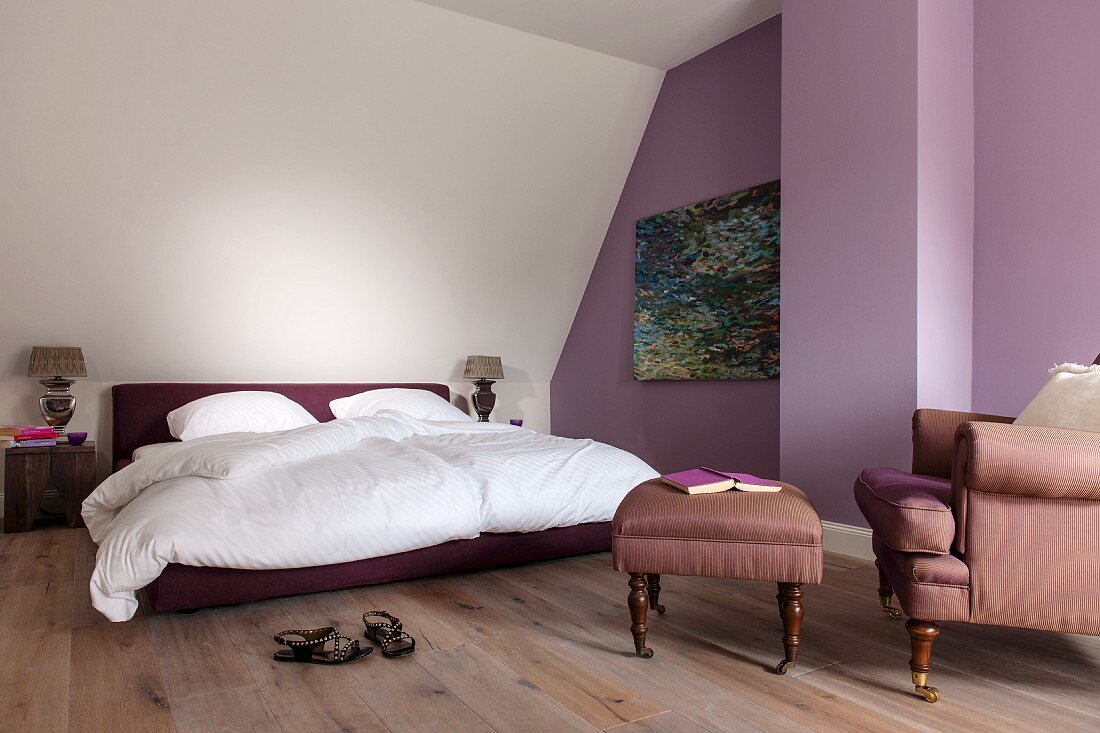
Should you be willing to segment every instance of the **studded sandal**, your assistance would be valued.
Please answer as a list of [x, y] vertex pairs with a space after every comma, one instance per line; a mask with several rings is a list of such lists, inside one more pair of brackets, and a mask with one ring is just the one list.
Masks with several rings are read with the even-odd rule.
[[[361, 649], [357, 640], [338, 634], [334, 627], [323, 627], [318, 629], [298, 630], [286, 630], [274, 635], [274, 641], [290, 648], [276, 652], [273, 657], [276, 661], [321, 664], [338, 664], [353, 661], [366, 656], [372, 652], [373, 648]], [[324, 651], [323, 646], [332, 642], [332, 651]]]
[[[415, 639], [405, 632], [399, 619], [385, 611], [369, 611], [363, 614], [363, 620], [365, 627], [365, 636], [368, 640], [379, 644], [383, 655], [389, 657], [397, 657], [409, 655], [415, 650]], [[382, 618], [387, 620], [382, 622], [371, 622], [370, 618]]]

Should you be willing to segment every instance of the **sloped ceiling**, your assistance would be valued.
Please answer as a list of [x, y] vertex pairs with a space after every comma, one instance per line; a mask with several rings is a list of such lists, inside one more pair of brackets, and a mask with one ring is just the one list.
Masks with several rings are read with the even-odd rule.
[[423, 2], [664, 70], [671, 68], [780, 12], [780, 0], [420, 0]]
[[25, 379], [25, 356], [33, 344], [83, 345], [93, 381], [142, 380], [454, 380], [466, 353], [501, 354], [512, 381], [548, 383], [661, 83], [662, 73], [653, 68], [409, 0], [309, 3], [292, 0], [161, 0], [153, 4], [105, 0], [93, 4], [3, 3], [0, 10], [0, 283], [7, 314], [0, 322], [0, 379]]

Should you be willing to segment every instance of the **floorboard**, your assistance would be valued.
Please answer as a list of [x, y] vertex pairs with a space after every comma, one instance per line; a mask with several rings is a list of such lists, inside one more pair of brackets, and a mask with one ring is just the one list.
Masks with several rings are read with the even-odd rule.
[[135, 719], [142, 721], [141, 729], [150, 733], [163, 733], [174, 731], [167, 693], [160, 676], [146, 622], [139, 620], [133, 623], [121, 624], [105, 623], [72, 628], [69, 697], [69, 730], [74, 733], [97, 729], [127, 730]]
[[[74, 540], [74, 567], [73, 580], [81, 585], [85, 585], [94, 568], [97, 548], [87, 531], [76, 533]], [[72, 627], [78, 627], [104, 623], [109, 623], [106, 618], [92, 607], [90, 596], [87, 592], [74, 593]]]
[[[493, 730], [486, 722], [470, 709], [468, 705], [417, 663], [420, 657], [434, 653], [429, 649], [419, 649], [413, 656], [401, 658], [384, 658], [377, 649], [366, 659], [356, 663], [340, 665], [334, 669], [348, 685], [390, 731], [432, 732], [440, 729], [440, 721], [445, 721], [449, 733], [480, 733]], [[369, 644], [363, 637], [362, 612], [368, 609], [349, 604], [355, 597], [341, 593], [323, 593], [284, 599], [278, 601], [294, 618], [298, 628], [332, 625], [346, 635], [359, 638], [361, 644]], [[398, 617], [413, 609], [411, 604], [403, 604], [389, 608]], [[444, 630], [445, 624], [436, 622], [438, 632], [451, 638], [459, 633], [453, 630]]]
[[59, 527], [53, 527], [46, 529], [13, 535], [13, 546], [17, 548], [17, 560], [10, 585], [14, 586], [71, 581], [74, 576], [74, 550], [77, 531]]
[[445, 584], [421, 584], [407, 591], [411, 596], [454, 625], [464, 630], [470, 643], [475, 644], [516, 672], [536, 684], [546, 693], [576, 713], [597, 728], [606, 729], [663, 712], [668, 709], [646, 698], [630, 687], [580, 660], [539, 635], [527, 633], [511, 620]]
[[69, 580], [61, 583], [48, 582], [8, 587], [0, 611], [0, 728], [49, 731], [64, 731], [68, 725], [71, 630], [70, 622], [74, 582]]
[[[902, 622], [883, 615], [877, 606], [877, 571], [866, 561], [829, 554], [822, 586], [805, 588], [806, 620], [798, 667], [782, 677], [771, 672], [782, 651], [774, 584], [669, 576], [662, 579], [665, 615], [650, 614], [649, 645], [656, 655], [647, 661], [633, 655], [625, 576], [612, 570], [607, 554], [268, 601], [185, 614], [142, 615], [124, 624], [107, 623], [90, 605], [87, 589], [96, 551], [85, 530], [50, 526], [0, 538], [0, 728], [33, 731], [352, 731], [358, 733], [509, 733], [513, 731], [613, 731], [617, 733], [699, 733], [703, 731], [1100, 731], [1100, 638], [946, 623], [934, 649], [931, 682], [941, 690], [941, 701], [933, 706], [914, 695], [908, 678], [908, 639]], [[363, 661], [335, 666], [286, 664], [272, 660], [274, 632], [331, 625], [365, 645], [361, 614], [370, 609], [387, 610], [400, 618], [419, 645], [411, 657], [390, 660], [376, 651]]]
[[301, 627], [283, 608], [277, 600], [258, 603], [218, 609], [217, 614], [243, 663], [276, 721], [285, 731], [335, 731], [351, 733], [384, 733], [387, 729], [342, 676], [330, 674], [330, 669], [312, 665], [290, 664], [273, 660], [273, 633]]
[[669, 711], [647, 718], [627, 723], [613, 729], [614, 733], [702, 733], [703, 729], [673, 712]]
[[0, 589], [5, 589], [10, 586], [15, 575], [16, 567], [23, 550], [20, 540], [24, 534], [8, 534], [0, 533]]
[[462, 700], [480, 717], [498, 731], [534, 730], [567, 733], [588, 733], [598, 730], [544, 692], [535, 684], [517, 674], [477, 646], [464, 646], [458, 648], [425, 654], [416, 659], [419, 665]]
[[777, 715], [773, 711], [677, 665], [673, 658], [661, 655], [644, 661], [633, 654], [633, 644], [622, 635], [593, 625], [566, 610], [499, 577], [489, 574], [463, 577], [448, 581], [480, 602], [477, 607], [489, 608], [508, 616], [522, 628], [550, 639], [583, 661], [599, 668], [645, 695], [704, 728], [711, 731], [802, 730], [794, 721]]

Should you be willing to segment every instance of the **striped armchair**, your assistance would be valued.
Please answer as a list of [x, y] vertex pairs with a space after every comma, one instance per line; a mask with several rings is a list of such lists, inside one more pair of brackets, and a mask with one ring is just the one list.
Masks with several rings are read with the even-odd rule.
[[[931, 703], [939, 699], [939, 690], [928, 685], [932, 646], [939, 633], [938, 621], [957, 621], [1085, 634], [1100, 635], [1100, 433], [1012, 424], [1012, 418], [984, 414], [921, 409], [913, 415], [913, 473], [887, 468], [864, 469], [855, 483], [855, 498], [872, 529], [882, 609], [896, 619], [905, 611], [912, 650], [910, 665], [915, 690]], [[901, 610], [890, 604], [896, 593]]]

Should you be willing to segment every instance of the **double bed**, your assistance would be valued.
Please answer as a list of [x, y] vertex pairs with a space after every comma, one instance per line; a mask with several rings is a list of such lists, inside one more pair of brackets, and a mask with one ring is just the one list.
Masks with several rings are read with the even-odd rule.
[[[377, 389], [424, 390], [449, 401], [449, 388], [439, 384], [120, 384], [113, 388], [113, 465], [116, 472], [85, 501], [84, 517], [100, 549], [92, 579], [93, 604], [111, 620], [126, 620], [137, 609], [136, 591], [144, 586], [152, 610], [162, 612], [231, 604], [607, 550], [610, 546], [610, 519], [616, 505], [632, 486], [657, 474], [632, 454], [592, 441], [560, 438], [500, 424], [422, 420], [394, 410], [336, 421], [329, 401]], [[174, 442], [166, 419], [169, 413], [201, 397], [241, 391], [275, 392], [303, 406], [319, 423], [281, 432], [206, 437], [198, 441]]]

